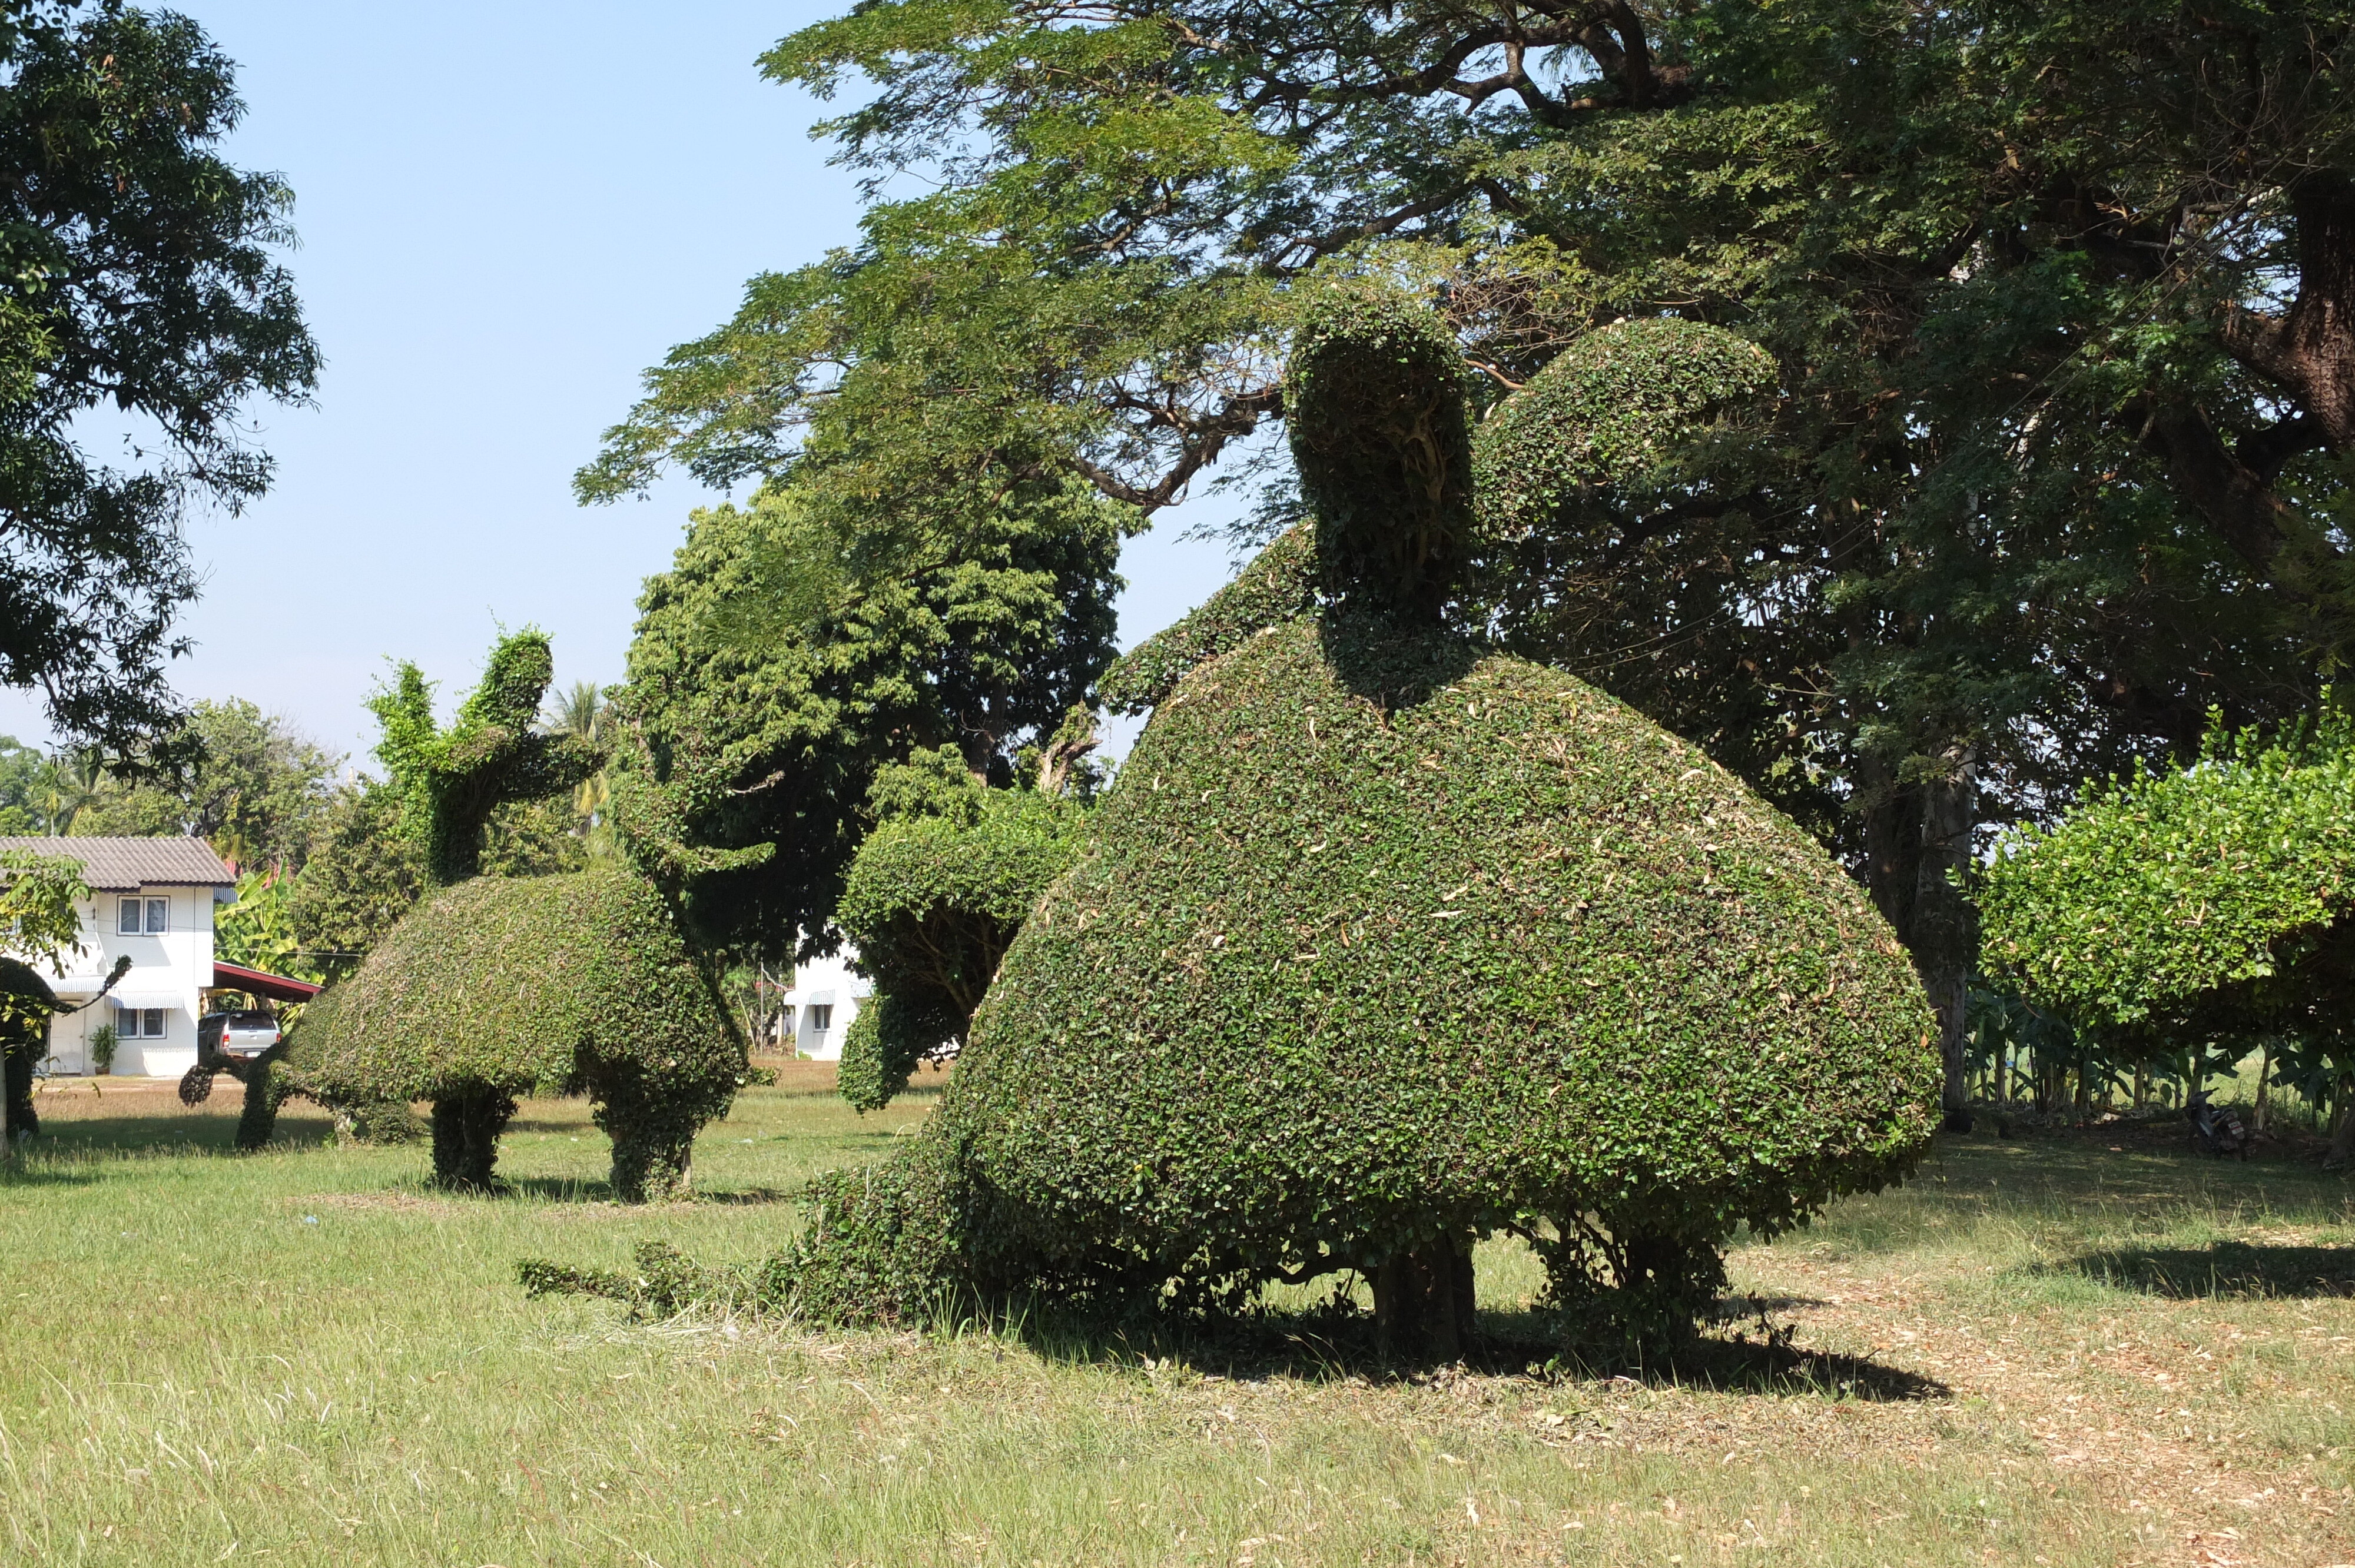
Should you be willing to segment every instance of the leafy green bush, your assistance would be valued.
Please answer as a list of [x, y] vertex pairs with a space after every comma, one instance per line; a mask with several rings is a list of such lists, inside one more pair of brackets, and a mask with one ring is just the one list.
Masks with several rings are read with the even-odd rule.
[[987, 789], [971, 776], [953, 747], [880, 770], [869, 797], [880, 819], [855, 857], [835, 920], [858, 948], [860, 968], [876, 981], [876, 995], [853, 1022], [845, 1040], [837, 1086], [846, 1099], [863, 1113], [890, 1103], [919, 1064], [955, 1054], [1007, 946], [1041, 894], [1076, 856], [1086, 810], [1073, 800], [1029, 788]]
[[[2348, 1023], [2355, 994], [2355, 726], [2334, 711], [2313, 731], [2299, 729], [2273, 740], [2212, 730], [2195, 766], [2166, 774], [2145, 772], [2088, 789], [2081, 804], [2048, 831], [2024, 826], [2006, 837], [1980, 879], [1981, 965], [2126, 1056], [2179, 1054], [2187, 1043], [2285, 1036], [2313, 1090], [2343, 1098], [2355, 1052]], [[2333, 1160], [2355, 1154], [2355, 1117], [2343, 1120]]]
[[614, 870], [528, 878], [473, 878], [428, 898], [401, 921], [349, 978], [320, 994], [291, 1033], [283, 1069], [288, 1086], [334, 1107], [357, 1108], [433, 1099], [436, 1171], [453, 1184], [487, 1184], [499, 1127], [519, 1094], [591, 1096], [598, 1123], [613, 1139], [613, 1186], [627, 1201], [685, 1187], [694, 1131], [726, 1110], [745, 1072], [745, 1043], [684, 944], [666, 902], [649, 882]]

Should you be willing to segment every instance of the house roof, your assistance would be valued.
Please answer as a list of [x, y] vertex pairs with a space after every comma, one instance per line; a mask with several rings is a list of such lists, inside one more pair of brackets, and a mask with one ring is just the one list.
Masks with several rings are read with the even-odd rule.
[[131, 891], [144, 886], [231, 886], [237, 880], [216, 853], [200, 839], [190, 837], [133, 838], [115, 837], [0, 836], [0, 851], [22, 851], [80, 862], [87, 885], [98, 891]]

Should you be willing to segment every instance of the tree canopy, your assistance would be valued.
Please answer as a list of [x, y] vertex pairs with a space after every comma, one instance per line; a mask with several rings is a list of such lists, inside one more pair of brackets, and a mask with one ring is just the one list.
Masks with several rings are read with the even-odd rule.
[[303, 864], [311, 835], [335, 792], [341, 758], [317, 746], [282, 719], [241, 698], [197, 702], [184, 722], [168, 733], [165, 744], [186, 758], [176, 770], [147, 772], [129, 779], [105, 778], [75, 814], [69, 831], [80, 835], [142, 836], [189, 834], [203, 838], [221, 855], [242, 865], [273, 865], [291, 872]]
[[[277, 249], [289, 240], [290, 191], [279, 176], [237, 170], [217, 153], [243, 115], [230, 65], [193, 21], [108, 0], [30, 0], [0, 19], [0, 683], [42, 690], [53, 725], [122, 752], [167, 728], [178, 707], [165, 681], [165, 660], [185, 649], [173, 620], [201, 586], [180, 528], [191, 502], [238, 507], [267, 488], [272, 466], [237, 421], [254, 399], [297, 403], [309, 396], [320, 362]], [[90, 453], [91, 415], [101, 408], [133, 427], [129, 465], [112, 466]]]
[[[762, 60], [771, 78], [855, 102], [822, 128], [874, 196], [859, 244], [808, 268], [754, 279], [730, 323], [673, 352], [578, 483], [587, 497], [624, 493], [674, 461], [711, 482], [783, 478], [879, 572], [970, 531], [1008, 487], [1071, 477], [1150, 513], [1289, 409], [1281, 380], [1309, 279], [1377, 275], [1420, 287], [1439, 305], [1484, 406], [1505, 399], [1574, 352], [1608, 385], [1612, 323], [1660, 317], [1730, 329], [1766, 355], [1651, 460], [1590, 480], [1478, 544], [1494, 568], [1457, 609], [1526, 655], [1582, 675], [1699, 741], [1844, 855], [1918, 959], [1957, 1049], [1970, 916], [1950, 889], [1981, 822], [2048, 814], [2087, 773], [2193, 750], [2211, 705], [2241, 723], [2304, 707], [2347, 640], [2349, 466], [2355, 457], [2355, 120], [2338, 68], [2355, 7], [2259, 0], [2191, 11], [2166, 0], [2060, 6], [1987, 0], [1927, 11], [1902, 0], [1403, 5], [877, 1], [793, 34]], [[1264, 523], [1300, 515], [1281, 461]], [[921, 175], [923, 194], [879, 199], [900, 173]]]

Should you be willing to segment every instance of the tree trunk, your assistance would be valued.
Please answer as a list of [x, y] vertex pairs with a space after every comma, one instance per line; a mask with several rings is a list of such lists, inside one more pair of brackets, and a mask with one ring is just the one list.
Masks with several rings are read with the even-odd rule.
[[2267, 1121], [2270, 1072], [2272, 1065], [2272, 1047], [2268, 1044], [2262, 1049], [2260, 1077], [2256, 1087], [2254, 1115], [2254, 1130], [2259, 1133], [2264, 1132]]
[[1471, 1250], [1462, 1237], [1435, 1238], [1378, 1266], [1371, 1278], [1378, 1340], [1383, 1355], [1403, 1360], [1449, 1362], [1462, 1359], [1474, 1339], [1474, 1275]]
[[2334, 1130], [2328, 1152], [2323, 1163], [2326, 1170], [2344, 1169], [2355, 1156], [2355, 1076], [2342, 1075], [2333, 1095], [2335, 1119]]
[[1971, 911], [1954, 876], [1967, 868], [1977, 807], [1972, 748], [1959, 745], [1946, 752], [1947, 777], [1917, 785], [1899, 786], [1886, 766], [1870, 765], [1863, 770], [1867, 792], [1879, 798], [1865, 812], [1865, 877], [1868, 892], [1912, 957], [1937, 1022], [1943, 1077], [1942, 1101], [1948, 1130], [1967, 1131], [1971, 1126], [1966, 1009], [1967, 984], [1977, 950]]

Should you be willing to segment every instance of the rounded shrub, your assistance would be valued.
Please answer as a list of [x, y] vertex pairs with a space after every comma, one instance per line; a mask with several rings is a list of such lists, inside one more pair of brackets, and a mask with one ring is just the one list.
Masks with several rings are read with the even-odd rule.
[[996, 972], [1003, 954], [1040, 895], [1072, 862], [1086, 810], [1076, 800], [1028, 789], [986, 789], [963, 770], [952, 747], [937, 759], [950, 770], [927, 790], [912, 790], [899, 781], [916, 768], [887, 769], [876, 787], [878, 798], [906, 797], [870, 833], [855, 857], [835, 919], [858, 947], [860, 968], [875, 980], [876, 997], [857, 1015], [846, 1038], [837, 1084], [845, 1098], [863, 1113], [890, 1103], [920, 1063], [954, 1056], [964, 1044], [971, 1018]]
[[709, 979], [690, 956], [666, 903], [650, 882], [620, 871], [596, 871], [527, 878], [475, 877], [442, 891], [416, 906], [348, 977], [314, 1001], [290, 1035], [282, 1071], [286, 1087], [341, 1108], [432, 1100], [436, 1174], [451, 1185], [487, 1185], [498, 1132], [520, 1095], [589, 1095], [613, 1145], [613, 1184], [626, 1202], [685, 1188], [695, 1131], [727, 1109], [746, 1072], [746, 1044]]
[[2355, 989], [2355, 727], [2334, 713], [2315, 735], [2297, 731], [2275, 740], [2211, 732], [2195, 768], [2136, 775], [2089, 787], [2081, 803], [2050, 829], [2023, 826], [2006, 837], [1978, 882], [1982, 966], [2074, 1023], [2125, 1044], [2322, 1029], [2338, 1035]]

